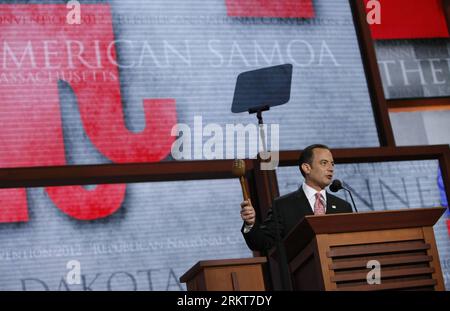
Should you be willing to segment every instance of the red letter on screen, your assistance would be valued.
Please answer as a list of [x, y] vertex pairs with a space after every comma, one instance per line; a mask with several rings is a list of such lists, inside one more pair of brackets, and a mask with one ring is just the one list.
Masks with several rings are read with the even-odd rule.
[[[65, 150], [57, 80], [63, 80], [69, 83], [76, 97], [84, 132], [101, 154], [116, 163], [131, 162], [159, 162], [168, 155], [174, 138], [169, 134], [176, 121], [175, 99], [143, 99], [146, 127], [141, 133], [133, 133], [126, 128], [124, 118], [110, 5], [82, 5], [83, 16], [92, 16], [90, 22], [83, 21], [80, 25], [66, 23], [67, 9], [65, 5], [15, 5], [0, 5], [0, 15], [3, 21], [0, 25], [0, 168], [67, 165], [66, 156], [72, 150]], [[50, 198], [60, 210], [76, 219], [90, 220], [108, 216], [117, 210], [123, 201], [126, 185], [99, 185], [92, 191], [79, 186], [55, 188], [46, 188]], [[0, 190], [0, 222], [22, 222], [28, 220], [26, 189]]]
[[237, 17], [264, 17], [287, 18], [314, 18], [314, 10], [312, 0], [225, 0], [226, 2], [228, 16]]
[[[374, 24], [370, 26], [373, 39], [403, 39], [426, 38], [432, 38], [449, 37], [447, 25], [441, 0], [389, 0], [387, 1], [380, 1], [381, 7], [381, 24]], [[365, 0], [366, 7], [369, 0]], [[371, 10], [367, 9], [368, 13]]]

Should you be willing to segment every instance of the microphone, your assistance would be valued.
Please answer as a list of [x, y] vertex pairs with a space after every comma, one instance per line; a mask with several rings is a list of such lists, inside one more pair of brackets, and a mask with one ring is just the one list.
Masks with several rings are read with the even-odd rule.
[[343, 189], [343, 187], [341, 181], [337, 179], [333, 180], [333, 181], [329, 187], [329, 188], [332, 192], [336, 192], [342, 189]]
[[330, 191], [335, 192], [336, 192], [342, 189], [347, 191], [350, 195], [353, 205], [355, 212], [358, 213], [358, 211], [351, 192], [350, 190], [344, 187], [343, 186], [341, 181], [335, 178], [329, 187]]

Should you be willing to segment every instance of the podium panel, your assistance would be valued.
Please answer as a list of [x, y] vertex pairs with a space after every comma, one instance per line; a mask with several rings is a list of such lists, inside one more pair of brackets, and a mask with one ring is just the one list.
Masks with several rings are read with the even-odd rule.
[[[293, 290], [342, 290], [346, 291], [399, 290], [445, 290], [439, 258], [432, 227], [444, 211], [443, 207], [422, 209], [364, 213], [358, 214], [342, 214], [319, 216], [306, 216], [284, 239], [292, 286]], [[277, 261], [276, 253], [272, 252], [271, 261]], [[367, 278], [376, 277], [379, 282], [375, 282]], [[275, 289], [280, 289], [280, 284], [274, 284]]]
[[262, 291], [266, 290], [263, 273], [263, 266], [267, 261], [265, 257], [254, 257], [256, 258], [234, 259], [200, 261], [185, 273], [180, 279], [180, 281], [187, 284], [188, 291]]

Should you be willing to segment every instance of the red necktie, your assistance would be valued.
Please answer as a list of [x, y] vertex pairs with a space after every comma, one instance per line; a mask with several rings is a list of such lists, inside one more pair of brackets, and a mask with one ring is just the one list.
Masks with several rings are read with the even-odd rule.
[[317, 192], [315, 196], [316, 196], [316, 199], [314, 207], [314, 215], [324, 215], [325, 213], [325, 209], [320, 192]]

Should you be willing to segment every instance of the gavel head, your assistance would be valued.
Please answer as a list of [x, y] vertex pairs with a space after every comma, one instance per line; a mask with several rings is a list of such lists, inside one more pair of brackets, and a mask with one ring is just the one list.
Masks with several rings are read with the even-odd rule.
[[234, 160], [232, 168], [232, 174], [237, 177], [240, 177], [245, 175], [245, 161], [240, 159], [235, 159], [237, 160]]

